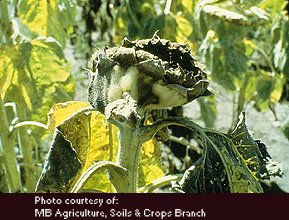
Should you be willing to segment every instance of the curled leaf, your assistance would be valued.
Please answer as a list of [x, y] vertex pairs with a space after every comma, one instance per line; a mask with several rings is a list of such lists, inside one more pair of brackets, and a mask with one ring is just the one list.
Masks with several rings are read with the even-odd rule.
[[273, 162], [264, 145], [259, 141], [254, 141], [247, 130], [245, 123], [245, 113], [243, 112], [239, 115], [239, 120], [233, 132], [229, 134], [225, 134], [209, 129], [202, 128], [192, 123], [185, 122], [185, 125], [196, 133], [204, 150], [202, 157], [198, 160], [188, 169], [186, 171], [182, 179], [175, 185], [175, 189], [180, 192], [192, 192], [196, 193], [205, 192], [221, 192], [242, 193], [246, 193], [250, 192], [257, 193], [263, 192], [259, 180], [282, 174], [280, 167], [277, 162]]

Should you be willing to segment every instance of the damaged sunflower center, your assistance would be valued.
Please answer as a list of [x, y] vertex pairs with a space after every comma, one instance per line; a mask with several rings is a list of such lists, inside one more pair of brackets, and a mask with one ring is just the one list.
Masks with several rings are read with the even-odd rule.
[[209, 83], [206, 79], [206, 74], [202, 69], [201, 65], [191, 56], [188, 46], [183, 44], [173, 43], [167, 40], [161, 39], [156, 35], [151, 39], [131, 41], [124, 39], [122, 46], [99, 50], [92, 56], [92, 63], [93, 67], [90, 73], [89, 97], [89, 101], [92, 106], [103, 113], [106, 106], [110, 103], [118, 99], [122, 99], [124, 93], [129, 93], [132, 98], [137, 102], [138, 112], [143, 113], [147, 110], [158, 109], [163, 109], [183, 105], [201, 96], [208, 95], [211, 93], [207, 90]]

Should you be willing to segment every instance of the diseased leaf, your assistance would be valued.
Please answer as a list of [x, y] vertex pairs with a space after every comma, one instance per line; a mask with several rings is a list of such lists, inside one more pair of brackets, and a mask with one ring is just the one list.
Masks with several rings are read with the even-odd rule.
[[187, 38], [190, 36], [193, 31], [193, 27], [192, 26], [188, 20], [180, 16], [176, 16], [177, 30], [177, 39], [176, 37], [177, 42], [183, 42], [183, 43], [187, 42]]
[[[248, 168], [246, 162], [238, 151], [239, 143], [249, 143], [243, 138], [248, 138], [247, 136], [237, 132], [228, 135], [212, 130], [198, 127], [197, 131], [195, 125], [187, 123], [187, 125], [198, 135], [204, 151], [202, 157], [191, 166], [185, 173], [182, 179], [176, 187], [177, 190], [183, 192], [192, 192], [196, 193], [205, 192], [228, 192], [235, 193], [262, 192], [262, 188], [258, 180]], [[250, 159], [255, 160], [250, 158], [255, 156], [248, 153], [247, 163]], [[242, 124], [244, 119], [241, 117], [237, 125]], [[251, 148], [258, 150], [255, 145]], [[262, 169], [259, 167], [254, 167], [257, 169]], [[248, 151], [252, 150], [249, 146]], [[245, 129], [244, 125], [241, 129]]]
[[274, 84], [272, 92], [271, 90], [270, 98], [270, 102], [273, 103], [278, 103], [276, 102], [280, 101], [282, 95], [283, 89], [283, 87], [285, 83], [284, 77], [281, 76], [283, 75], [275, 75], [274, 80]]
[[37, 33], [41, 36], [49, 36], [53, 37], [61, 43], [62, 47], [66, 47], [66, 40], [68, 36], [72, 33], [75, 13], [76, 13], [74, 3], [70, 0], [61, 0], [41, 1], [23, 0], [19, 2], [18, 9], [18, 13], [19, 17], [26, 26], [33, 32]]
[[89, 104], [85, 102], [71, 101], [68, 102], [55, 104], [50, 110], [50, 111], [48, 114], [48, 129], [50, 132], [54, 132], [54, 129], [58, 126], [64, 121], [70, 117], [71, 117], [71, 115], [79, 110], [89, 106]]
[[37, 184], [36, 189], [37, 192], [58, 192], [65, 191], [65, 187], [70, 180], [76, 175], [81, 166], [81, 162], [77, 159], [77, 155], [75, 151], [72, 147], [72, 144], [64, 138], [63, 134], [56, 128], [55, 134], [51, 148], [47, 156], [42, 173]]
[[259, 111], [265, 111], [269, 106], [270, 101], [269, 97], [273, 87], [273, 81], [271, 77], [269, 76], [262, 76], [264, 77], [259, 77], [257, 80], [257, 88], [256, 86], [257, 96], [255, 106]]
[[181, 0], [182, 4], [184, 9], [188, 10], [189, 13], [193, 14], [194, 11], [193, 10], [195, 6], [196, 2], [195, 0]]
[[277, 74], [273, 77], [270, 72], [262, 71], [261, 71], [259, 75], [256, 79], [256, 93], [253, 99], [255, 100], [255, 104], [254, 106], [257, 110], [262, 111], [263, 111], [267, 110], [270, 104], [273, 104], [277, 102], [281, 99], [283, 88], [284, 83], [285, 83], [283, 78], [281, 75], [277, 75]]
[[[125, 190], [126, 185], [129, 184], [128, 175], [127, 170], [116, 163], [109, 161], [100, 161], [94, 163], [87, 169], [83, 173], [80, 178], [79, 178], [71, 191], [72, 192], [80, 192], [80, 191], [87, 182], [90, 179], [95, 175], [97, 178], [94, 180], [100, 183], [97, 184], [103, 184], [100, 189], [105, 189], [107, 188], [106, 184], [110, 184], [111, 188], [112, 188], [111, 184], [112, 182], [117, 192], [124, 192]], [[107, 176], [101, 176], [105, 173], [102, 173], [98, 172], [103, 170], [108, 171], [110, 175], [110, 179], [108, 180]], [[83, 189], [86, 191], [97, 191], [99, 190], [95, 189], [95, 184], [94, 184], [91, 189]], [[110, 190], [113, 191], [113, 189]]]
[[[108, 160], [114, 161], [117, 150], [117, 146], [118, 142], [117, 137], [117, 131], [116, 127], [109, 125], [105, 122], [105, 116], [95, 111], [81, 111], [86, 109], [87, 105], [81, 102], [70, 102], [68, 103], [58, 104], [51, 109], [50, 113], [50, 117], [58, 120], [59, 126], [56, 128], [63, 132], [64, 137], [72, 143], [72, 148], [77, 152], [77, 157], [81, 162], [82, 165], [77, 174], [70, 181], [66, 186], [66, 191], [70, 191], [78, 179], [95, 161]], [[97, 181], [89, 180], [83, 188], [84, 189], [92, 189], [92, 184], [95, 191], [111, 192], [112, 188], [110, 183], [106, 181], [106, 174], [101, 175], [103, 176], [97, 175]], [[65, 120], [59, 124], [61, 118]], [[108, 137], [111, 133], [112, 137]], [[105, 181], [107, 184], [104, 185]]]
[[[70, 67], [64, 58], [62, 50], [58, 43], [53, 38], [38, 38], [28, 42], [24, 42], [11, 48], [4, 47], [0, 49], [0, 76], [1, 94], [5, 102], [16, 102], [18, 107], [27, 117], [20, 120], [32, 120], [44, 123], [47, 121], [47, 114], [51, 106], [56, 103], [71, 100], [74, 94], [74, 82], [69, 72]], [[31, 129], [38, 131], [39, 135], [43, 134], [43, 130]]]
[[[246, 164], [254, 176], [258, 179], [270, 179], [270, 176], [281, 176], [282, 170], [277, 168], [275, 173], [273, 173], [267, 169], [272, 163], [271, 157], [267, 151], [266, 145], [259, 141], [255, 141], [251, 136], [245, 124], [245, 114], [246, 113], [242, 112], [239, 117], [239, 121], [233, 131], [228, 135], [233, 142], [236, 147], [238, 151], [242, 156]], [[278, 166], [275, 161], [275, 166], [278, 167]]]
[[256, 74], [254, 71], [250, 71], [245, 74], [247, 74], [251, 75], [246, 78], [248, 78], [251, 80], [246, 80], [249, 82], [243, 84], [245, 88], [245, 91], [244, 96], [245, 100], [250, 101], [252, 100], [255, 94], [254, 94], [256, 90], [256, 83], [257, 79]]

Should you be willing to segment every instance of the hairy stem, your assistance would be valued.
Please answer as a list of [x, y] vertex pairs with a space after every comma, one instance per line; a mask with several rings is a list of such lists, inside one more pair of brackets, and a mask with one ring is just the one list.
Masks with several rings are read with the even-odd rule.
[[143, 142], [139, 135], [139, 129], [135, 129], [123, 128], [124, 129], [120, 129], [119, 138], [119, 145], [118, 154], [117, 158], [116, 163], [128, 170], [127, 171], [128, 179], [127, 186], [123, 187], [124, 192], [135, 193], [137, 189], [138, 177], [139, 166], [140, 154], [140, 150]]

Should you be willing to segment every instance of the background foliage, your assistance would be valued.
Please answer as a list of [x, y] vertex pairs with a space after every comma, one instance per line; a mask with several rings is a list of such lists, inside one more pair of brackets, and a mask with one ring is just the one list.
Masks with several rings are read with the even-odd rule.
[[[12, 0], [1, 0], [0, 5], [0, 119], [1, 123], [0, 160], [0, 191], [21, 192], [33, 192], [48, 149], [49, 132], [46, 131], [49, 111], [54, 104], [75, 99], [75, 78], [78, 88], [76, 97], [81, 97], [87, 86], [82, 67], [86, 67], [91, 54], [99, 47], [120, 45], [122, 40], [126, 35], [129, 39], [150, 38], [157, 30], [160, 37], [181, 43], [188, 43], [194, 56], [205, 64], [209, 80], [225, 89], [229, 93], [235, 94], [236, 98], [234, 105], [231, 130], [236, 123], [237, 117], [247, 103], [252, 103], [258, 111], [274, 110], [275, 102], [289, 102], [289, 40], [288, 1], [258, 0], [251, 1], [225, 0], [198, 0], [164, 1], [150, 0], [146, 1], [116, 0], [54, 0], [50, 1]], [[197, 156], [195, 152], [181, 145], [177, 147], [170, 141], [165, 143], [167, 147], [167, 171], [174, 173], [183, 172]], [[207, 127], [213, 127], [217, 112], [215, 96], [209, 98], [198, 100], [203, 120]], [[65, 56], [65, 48], [73, 48], [76, 70], [71, 75], [71, 67]], [[181, 134], [171, 127], [173, 134], [191, 139], [191, 135], [182, 130]], [[289, 120], [282, 124], [283, 133], [288, 137]], [[182, 115], [182, 109], [172, 109], [171, 115]], [[176, 161], [181, 161], [182, 166], [177, 166]]]

